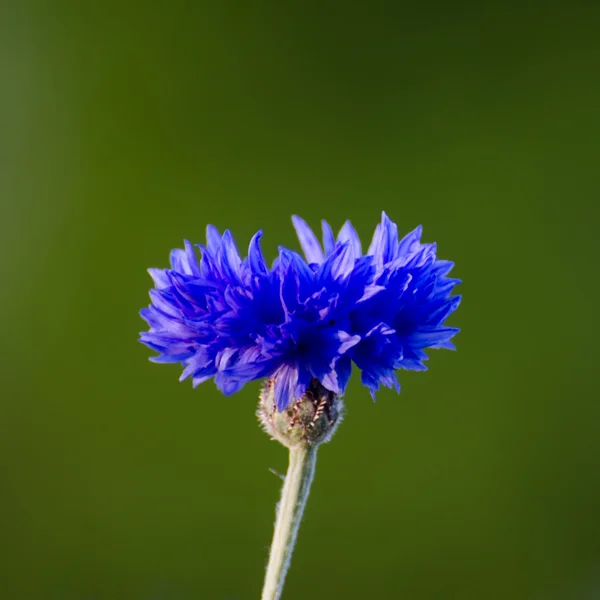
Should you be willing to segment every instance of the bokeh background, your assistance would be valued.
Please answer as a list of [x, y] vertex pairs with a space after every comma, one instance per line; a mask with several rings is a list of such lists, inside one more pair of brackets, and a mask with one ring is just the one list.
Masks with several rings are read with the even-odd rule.
[[266, 254], [273, 259], [279, 243], [297, 248], [289, 216], [297, 212], [316, 227], [322, 217], [339, 226], [349, 217], [366, 241], [384, 208], [405, 233], [422, 222], [426, 241], [437, 241], [440, 257], [455, 260], [464, 301], [451, 323], [462, 328], [456, 353], [433, 352], [429, 373], [402, 373], [402, 395], [384, 390], [374, 405], [355, 374], [347, 395], [348, 415], [334, 442], [323, 448], [284, 599], [539, 600], [600, 598], [600, 411], [595, 372], [598, 354], [598, 202], [600, 191], [600, 3], [587, 0], [564, 2], [365, 3], [99, 2], [3, 0], [0, 23], [0, 597], [7, 600], [242, 600], [259, 598], [280, 483], [267, 469], [286, 470], [286, 452], [265, 436], [253, 417], [259, 383], [226, 400], [208, 383], [194, 391], [189, 383], [178, 384], [179, 367], [153, 365], [136, 338], [145, 325], [138, 316], [151, 283], [145, 268], [167, 266], [168, 252], [185, 238], [201, 242], [206, 224], [232, 229], [241, 248], [262, 227]]

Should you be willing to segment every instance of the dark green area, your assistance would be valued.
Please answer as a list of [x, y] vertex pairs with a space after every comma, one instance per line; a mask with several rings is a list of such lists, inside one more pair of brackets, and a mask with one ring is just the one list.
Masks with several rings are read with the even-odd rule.
[[241, 249], [259, 227], [270, 259], [279, 244], [297, 247], [289, 216], [297, 212], [316, 227], [322, 217], [338, 226], [349, 217], [366, 241], [384, 208], [404, 234], [422, 222], [425, 241], [437, 241], [440, 257], [455, 260], [465, 301], [450, 323], [462, 328], [455, 352], [434, 352], [428, 373], [402, 373], [402, 395], [384, 390], [374, 406], [355, 374], [347, 395], [348, 414], [334, 441], [322, 450], [284, 599], [527, 600], [597, 598], [600, 594], [600, 407], [594, 371], [598, 350], [598, 206], [600, 191], [600, 4], [592, 1], [503, 3], [330, 3], [58, 2], [4, 2], [0, 7], [0, 595], [5, 600], [251, 600], [259, 597], [280, 483], [267, 469], [286, 470], [286, 452], [261, 433], [254, 416], [258, 383], [225, 400], [209, 382], [196, 390], [178, 382], [179, 368], [149, 364], [149, 351], [135, 341], [151, 281], [145, 268], [167, 266], [168, 252], [185, 238], [202, 242], [206, 223], [232, 229]]

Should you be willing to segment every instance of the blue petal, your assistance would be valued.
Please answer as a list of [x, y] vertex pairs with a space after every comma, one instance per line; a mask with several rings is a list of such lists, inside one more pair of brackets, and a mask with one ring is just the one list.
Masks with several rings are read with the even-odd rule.
[[193, 388], [195, 388], [199, 386], [199, 385], [212, 378], [212, 375], [204, 375], [202, 376], [194, 377], [192, 378]]
[[432, 348], [445, 349], [453, 351], [456, 350], [456, 346], [451, 341], [447, 340], [446, 341], [442, 341], [436, 344], [431, 346]]
[[304, 282], [315, 280], [314, 273], [303, 258], [297, 253], [289, 250], [283, 247], [279, 247], [279, 252], [278, 271], [281, 273], [285, 273], [290, 264], [294, 264], [295, 267], [301, 280], [306, 281]]
[[149, 360], [155, 363], [160, 364], [181, 363], [191, 356], [194, 352], [188, 352], [177, 355], [169, 355], [161, 354], [160, 356], [150, 357]]
[[234, 379], [246, 382], [266, 377], [272, 373], [275, 362], [269, 359], [269, 361], [249, 363], [239, 364], [234, 365], [231, 367], [222, 371], [223, 376], [230, 377]]
[[399, 363], [398, 368], [402, 368], [406, 370], [419, 371], [426, 371], [428, 367], [421, 362], [421, 361], [414, 359], [407, 358], [403, 358]]
[[219, 371], [223, 371], [227, 369], [232, 364], [234, 364], [238, 349], [233, 347], [227, 347], [218, 352], [215, 358], [215, 363], [216, 367]]
[[374, 256], [377, 265], [381, 266], [393, 260], [397, 257], [397, 226], [387, 216], [385, 212], [382, 212], [382, 217], [381, 222], [377, 227], [367, 254]]
[[297, 395], [298, 378], [299, 374], [297, 364], [283, 364], [273, 376], [274, 382], [274, 398], [278, 411], [283, 411], [292, 403], [302, 395]]
[[180, 377], [180, 382], [191, 376], [195, 379], [204, 378], [209, 378], [215, 375], [217, 372], [213, 361], [207, 361], [204, 357], [196, 359], [196, 355], [188, 360], [188, 364]]
[[337, 251], [332, 255], [333, 259], [331, 263], [331, 276], [335, 279], [343, 278], [351, 274], [354, 266], [354, 258], [352, 249], [349, 242], [346, 242], [343, 246], [339, 247], [339, 252]]
[[226, 230], [222, 239], [222, 247], [223, 253], [221, 257], [221, 264], [226, 275], [234, 281], [241, 283], [241, 274], [242, 262], [233, 237], [230, 231]]
[[179, 249], [175, 249], [171, 251], [170, 260], [171, 265], [173, 270], [180, 273], [187, 275], [193, 275], [192, 267], [188, 263], [188, 257], [185, 250]]
[[187, 240], [184, 240], [185, 249], [187, 261], [188, 266], [191, 271], [192, 275], [196, 276], [200, 276], [200, 271], [193, 245]]
[[382, 261], [384, 238], [383, 228], [381, 224], [378, 224], [373, 235], [371, 243], [366, 253], [375, 257], [377, 263], [380, 264]]
[[321, 264], [325, 258], [320, 243], [312, 230], [304, 220], [298, 216], [294, 215], [292, 219], [300, 244], [308, 262], [313, 263]]
[[337, 377], [338, 385], [341, 390], [342, 395], [345, 391], [351, 375], [352, 367], [352, 363], [351, 359], [347, 356], [343, 356], [336, 360], [335, 369], [337, 373]]
[[260, 244], [260, 240], [263, 234], [263, 231], [258, 231], [251, 240], [248, 252], [248, 260], [253, 273], [259, 275], [265, 275], [268, 273], [268, 269], [261, 251]]
[[385, 212], [382, 212], [382, 224], [384, 227], [386, 238], [384, 262], [388, 262], [396, 258], [398, 242], [398, 232], [397, 225], [388, 218]]
[[427, 320], [430, 324], [434, 325], [438, 325], [442, 323], [445, 319], [457, 309], [461, 301], [461, 296], [456, 296], [451, 298], [446, 302], [439, 308], [434, 312], [430, 314]]
[[357, 259], [362, 255], [362, 247], [360, 239], [356, 231], [349, 220], [347, 220], [342, 227], [338, 235], [337, 239], [338, 243], [342, 243], [349, 242], [353, 250], [354, 254], [354, 258]]
[[445, 278], [440, 282], [438, 284], [436, 290], [439, 295], [446, 295], [450, 293], [456, 285], [461, 284], [461, 279]]
[[401, 256], [406, 254], [410, 254], [415, 252], [419, 249], [421, 236], [422, 236], [422, 226], [420, 225], [408, 234], [400, 241], [398, 245], [397, 256]]
[[448, 341], [459, 332], [459, 329], [447, 327], [420, 327], [410, 336], [408, 342], [413, 348], [439, 347]]
[[364, 386], [368, 389], [374, 402], [376, 399], [376, 393], [379, 388], [379, 378], [369, 371], [363, 370], [361, 374], [361, 381]]
[[450, 261], [442, 260], [436, 260], [436, 261], [432, 270], [438, 277], [442, 277], [448, 274], [452, 270], [454, 266], [454, 262]]
[[335, 248], [335, 238], [332, 230], [330, 226], [327, 221], [323, 220], [321, 221], [322, 227], [323, 245], [325, 252], [326, 257], [333, 252]]
[[341, 395], [342, 391], [342, 388], [339, 383], [338, 378], [337, 372], [335, 370], [331, 370], [320, 378], [320, 381], [324, 388], [337, 395]]
[[376, 285], [371, 285], [366, 287], [363, 294], [357, 301], [357, 303], [365, 302], [366, 301], [385, 290], [386, 289], [384, 286]]
[[280, 294], [282, 303], [286, 313], [293, 313], [298, 308], [299, 302], [299, 295], [300, 285], [299, 276], [294, 264], [292, 262], [287, 269], [284, 276], [281, 279], [281, 289]]
[[229, 378], [221, 373], [217, 373], [215, 377], [215, 382], [218, 388], [224, 395], [229, 396], [239, 391], [243, 386], [245, 382]]
[[214, 254], [218, 252], [221, 247], [221, 236], [218, 230], [213, 225], [208, 225], [206, 229], [206, 233], [207, 247], [209, 251]]
[[166, 288], [170, 286], [170, 282], [167, 275], [167, 270], [163, 269], [149, 268], [148, 272], [154, 281], [156, 288], [161, 289]]
[[181, 312], [171, 292], [163, 290], [151, 289], [149, 295], [155, 308], [165, 315], [177, 318], [181, 316]]
[[340, 355], [345, 353], [348, 350], [353, 347], [361, 341], [361, 336], [357, 335], [352, 335], [344, 331], [340, 330], [335, 335], [335, 337], [339, 343], [338, 352]]

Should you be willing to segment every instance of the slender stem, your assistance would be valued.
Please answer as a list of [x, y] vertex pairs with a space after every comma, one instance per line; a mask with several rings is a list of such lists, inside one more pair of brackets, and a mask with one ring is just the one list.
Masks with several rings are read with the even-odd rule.
[[290, 449], [289, 465], [282, 490], [281, 499], [278, 505], [275, 527], [261, 600], [279, 600], [282, 592], [286, 575], [289, 567], [299, 528], [315, 471], [317, 447], [316, 446], [298, 447]]

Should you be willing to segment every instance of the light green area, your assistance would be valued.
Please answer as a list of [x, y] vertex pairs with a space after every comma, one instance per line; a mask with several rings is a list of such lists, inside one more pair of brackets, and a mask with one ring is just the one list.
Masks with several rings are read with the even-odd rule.
[[375, 406], [355, 375], [347, 396], [347, 415], [333, 442], [323, 447], [284, 596], [284, 600], [527, 600], [595, 598], [600, 586], [600, 404], [594, 375], [598, 356], [598, 207], [600, 192], [600, 4], [592, 1], [459, 4], [258, 3], [3, 1], [0, 8], [0, 597], [8, 600], [251, 600], [259, 597], [281, 481], [267, 470], [286, 471], [286, 453], [261, 432], [254, 416], [259, 383], [226, 400], [208, 383], [197, 389], [178, 383], [179, 368], [148, 363], [149, 351], [135, 341], [151, 281], [144, 269], [167, 265], [169, 250], [187, 238], [200, 243], [206, 223], [232, 229], [241, 248], [263, 227], [265, 253], [272, 259], [279, 244], [297, 247], [289, 216], [298, 212], [314, 226], [324, 217], [338, 227], [348, 217], [367, 240], [384, 208], [404, 233], [423, 223], [425, 241], [437, 241], [440, 257], [455, 260], [465, 299], [450, 323], [462, 328], [455, 352], [434, 352], [428, 373], [402, 373], [403, 394], [382, 391]]

